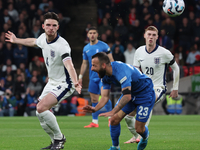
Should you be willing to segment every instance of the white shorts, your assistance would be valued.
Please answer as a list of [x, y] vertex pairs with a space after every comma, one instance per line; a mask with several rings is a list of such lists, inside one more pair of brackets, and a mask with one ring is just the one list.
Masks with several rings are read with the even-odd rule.
[[155, 103], [156, 104], [160, 101], [165, 97], [166, 89], [162, 87], [154, 87], [154, 90], [157, 96], [157, 99]]
[[55, 96], [58, 101], [59, 104], [62, 100], [63, 100], [70, 96], [74, 93], [75, 89], [73, 84], [69, 85], [65, 82], [60, 82], [54, 83], [56, 82], [50, 82], [48, 81], [43, 90], [42, 93], [38, 99], [39, 101], [43, 99], [48, 93], [50, 93]]

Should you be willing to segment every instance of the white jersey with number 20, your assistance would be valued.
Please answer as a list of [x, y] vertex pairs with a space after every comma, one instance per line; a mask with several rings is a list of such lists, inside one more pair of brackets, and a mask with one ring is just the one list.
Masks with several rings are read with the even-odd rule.
[[[164, 90], [166, 87], [166, 82], [165, 78], [167, 66], [168, 64], [172, 65], [174, 57], [169, 50], [168, 50], [163, 47], [156, 45], [155, 49], [150, 53], [147, 51], [146, 46], [142, 46], [137, 49], [134, 57], [134, 61], [133, 65], [137, 67], [141, 67], [142, 72], [152, 79], [155, 88], [156, 87], [162, 87]], [[170, 64], [171, 62], [172, 64]]]

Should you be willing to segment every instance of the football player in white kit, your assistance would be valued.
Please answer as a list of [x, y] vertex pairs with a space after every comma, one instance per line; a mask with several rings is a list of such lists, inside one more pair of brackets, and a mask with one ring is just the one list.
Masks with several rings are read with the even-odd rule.
[[16, 37], [13, 33], [9, 31], [5, 35], [7, 41], [16, 44], [21, 44], [27, 46], [33, 47], [37, 46], [41, 48], [45, 62], [48, 73], [48, 82], [44, 88], [43, 91], [38, 100], [39, 100], [37, 107], [36, 114], [39, 120], [42, 127], [51, 138], [51, 145], [41, 149], [45, 149], [58, 150], [63, 149], [66, 139], [64, 135], [62, 134], [58, 124], [55, 115], [49, 110], [54, 106], [71, 95], [76, 89], [79, 94], [82, 88], [78, 82], [76, 72], [72, 62], [71, 56], [71, 49], [67, 41], [63, 38], [58, 35], [57, 31], [59, 28], [59, 19], [57, 15], [53, 12], [49, 12], [44, 15], [44, 24], [42, 24], [42, 28], [44, 29], [45, 33], [41, 34], [38, 38], [31, 38], [21, 39]]
[[[158, 32], [157, 28], [153, 26], [148, 26], [145, 30], [144, 36], [146, 44], [146, 45], [139, 47], [136, 51], [134, 57], [134, 61], [133, 66], [140, 68], [142, 72], [152, 79], [154, 85], [154, 89], [156, 94], [156, 99], [155, 104], [157, 103], [165, 97], [165, 94], [167, 90], [166, 87], [166, 79], [165, 81], [166, 71], [167, 67], [169, 66], [172, 68], [173, 72], [173, 89], [170, 94], [170, 97], [174, 98], [178, 97], [178, 93], [179, 77], [180, 72], [179, 67], [170, 51], [156, 44], [156, 40], [158, 39]], [[124, 143], [133, 143], [137, 142], [137, 144], [140, 140], [140, 136], [139, 138], [135, 128], [135, 112], [133, 112], [128, 115], [125, 118], [128, 128], [133, 135], [133, 137], [129, 140]], [[148, 127], [151, 118], [152, 112], [146, 124]]]

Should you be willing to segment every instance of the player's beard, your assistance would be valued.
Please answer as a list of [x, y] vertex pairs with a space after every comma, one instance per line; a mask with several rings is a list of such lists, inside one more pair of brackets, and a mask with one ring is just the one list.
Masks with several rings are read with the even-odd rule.
[[94, 43], [95, 43], [96, 39], [92, 39], [91, 42]]
[[100, 72], [98, 73], [100, 78], [103, 78], [105, 76], [106, 72], [106, 70], [102, 68], [98, 71]]

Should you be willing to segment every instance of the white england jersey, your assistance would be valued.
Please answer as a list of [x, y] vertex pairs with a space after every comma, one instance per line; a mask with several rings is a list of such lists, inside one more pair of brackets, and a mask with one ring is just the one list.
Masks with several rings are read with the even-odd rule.
[[37, 38], [36, 42], [37, 46], [41, 48], [42, 50], [43, 55], [45, 63], [48, 73], [49, 81], [57, 83], [58, 82], [66, 82], [69, 84], [71, 84], [71, 79], [66, 68], [65, 67], [63, 63], [63, 59], [71, 59], [71, 49], [67, 41], [63, 38], [58, 35], [51, 43], [47, 43], [46, 36], [46, 34], [44, 33]]
[[156, 45], [155, 49], [150, 53], [147, 51], [146, 46], [142, 46], [137, 49], [135, 53], [133, 65], [137, 67], [141, 67], [142, 72], [152, 79], [155, 88], [156, 87], [161, 87], [164, 89], [166, 89], [166, 78], [165, 80], [167, 66], [173, 64], [175, 60], [174, 61], [174, 57], [169, 50], [168, 50], [163, 47]]

